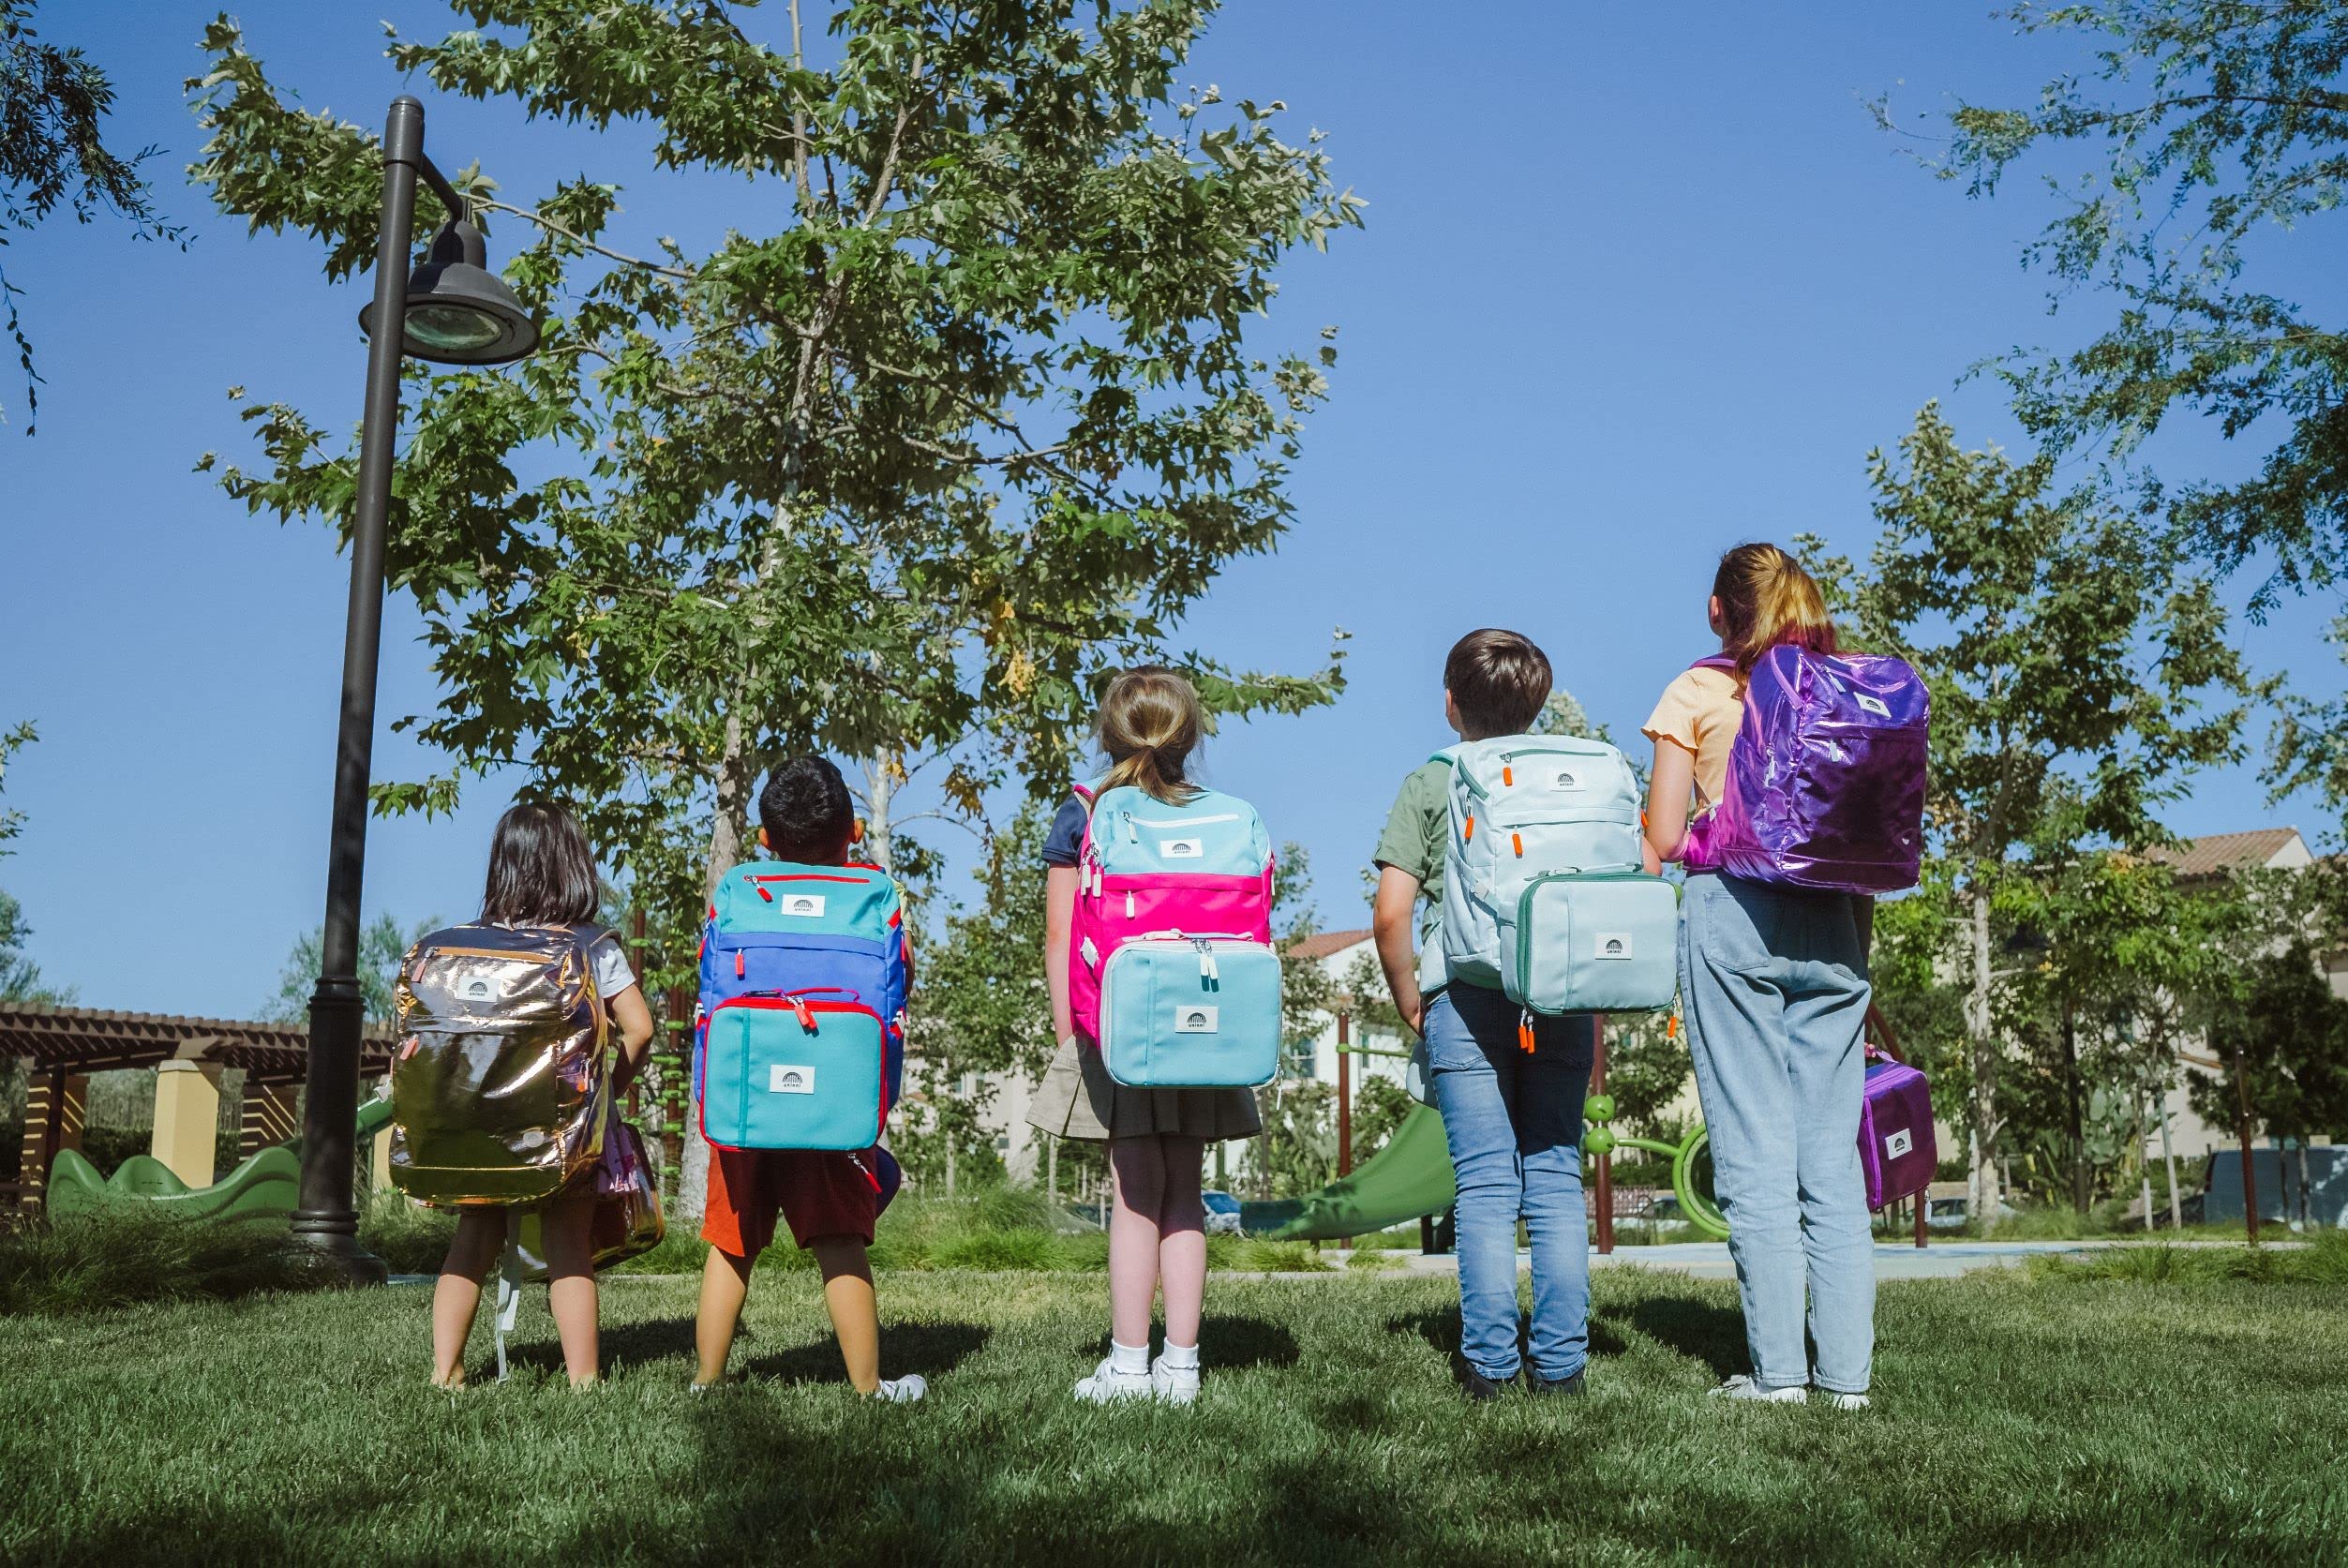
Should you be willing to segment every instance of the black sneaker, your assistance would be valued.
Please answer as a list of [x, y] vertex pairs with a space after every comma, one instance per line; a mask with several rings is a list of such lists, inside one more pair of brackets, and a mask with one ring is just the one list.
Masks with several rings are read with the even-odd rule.
[[1578, 1370], [1570, 1377], [1561, 1380], [1548, 1380], [1528, 1367], [1523, 1376], [1529, 1392], [1535, 1395], [1582, 1396], [1585, 1392], [1584, 1381], [1584, 1370]]
[[1471, 1366], [1462, 1366], [1459, 1369], [1459, 1380], [1464, 1396], [1472, 1402], [1489, 1402], [1501, 1398], [1508, 1385], [1508, 1381], [1496, 1381], [1485, 1377]]

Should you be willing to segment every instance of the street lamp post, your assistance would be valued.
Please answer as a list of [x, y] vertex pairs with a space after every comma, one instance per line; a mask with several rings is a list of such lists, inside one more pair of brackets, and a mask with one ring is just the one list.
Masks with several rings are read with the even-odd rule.
[[[357, 972], [361, 900], [383, 587], [383, 561], [403, 353], [450, 364], [499, 364], [520, 358], [534, 349], [539, 332], [525, 307], [486, 266], [482, 237], [470, 222], [470, 207], [424, 155], [424, 111], [417, 99], [402, 95], [390, 105], [383, 140], [384, 175], [374, 298], [359, 318], [369, 337], [359, 472], [351, 533], [351, 563], [320, 977], [312, 996], [299, 1197], [292, 1222], [293, 1235], [358, 1283], [381, 1283], [386, 1267], [359, 1245], [353, 1194], [355, 1121], [365, 1001]], [[425, 264], [409, 273], [418, 178], [430, 184], [451, 215]], [[373, 329], [396, 319], [398, 334]]]

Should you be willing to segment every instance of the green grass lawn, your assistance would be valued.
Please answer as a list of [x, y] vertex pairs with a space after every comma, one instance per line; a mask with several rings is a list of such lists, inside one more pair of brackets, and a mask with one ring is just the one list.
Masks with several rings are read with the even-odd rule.
[[1624, 1267], [1598, 1274], [1590, 1397], [1465, 1406], [1449, 1381], [1457, 1294], [1447, 1279], [1374, 1275], [1217, 1282], [1210, 1292], [1204, 1396], [1193, 1410], [1075, 1408], [1066, 1390], [1102, 1348], [1105, 1308], [1098, 1276], [897, 1270], [882, 1276], [886, 1371], [926, 1373], [932, 1396], [917, 1408], [860, 1404], [844, 1384], [809, 1276], [778, 1271], [757, 1281], [738, 1361], [750, 1378], [708, 1398], [688, 1397], [690, 1282], [619, 1279], [606, 1292], [607, 1385], [582, 1395], [563, 1388], [541, 1292], [522, 1315], [516, 1381], [450, 1396], [425, 1388], [427, 1292], [416, 1288], [132, 1307], [109, 1313], [0, 1318], [0, 1561], [832, 1561], [1274, 1562], [1757, 1561], [2341, 1561], [2348, 1524], [2348, 1288], [2334, 1283], [2015, 1273], [1884, 1290], [1876, 1411], [1719, 1407], [1702, 1394], [1737, 1359], [1741, 1337], [1731, 1288]]

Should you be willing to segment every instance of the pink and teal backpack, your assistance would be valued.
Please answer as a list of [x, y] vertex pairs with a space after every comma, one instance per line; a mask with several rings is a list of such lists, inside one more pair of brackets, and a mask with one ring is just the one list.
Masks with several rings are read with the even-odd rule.
[[1182, 805], [1168, 804], [1135, 787], [1075, 788], [1091, 808], [1077, 866], [1080, 879], [1070, 933], [1070, 998], [1076, 1032], [1101, 1052], [1113, 1078], [1129, 1085], [1159, 1087], [1250, 1086], [1269, 1082], [1278, 1070], [1281, 1026], [1279, 959], [1270, 941], [1274, 859], [1267, 833], [1252, 805], [1233, 796], [1204, 790]]

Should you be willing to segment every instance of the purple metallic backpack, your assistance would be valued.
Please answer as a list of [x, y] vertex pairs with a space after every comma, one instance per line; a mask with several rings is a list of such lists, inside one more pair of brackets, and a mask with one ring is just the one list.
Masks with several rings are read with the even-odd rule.
[[[1909, 665], [1892, 656], [1821, 654], [1788, 644], [1771, 649], [1758, 659], [1747, 679], [1742, 723], [1731, 749], [1723, 798], [1690, 828], [1683, 862], [1691, 870], [1715, 870], [1757, 881], [1810, 889], [1873, 894], [1903, 890], [1918, 881], [1928, 744], [1929, 694]], [[1696, 664], [1734, 672], [1734, 661], [1720, 654]]]

